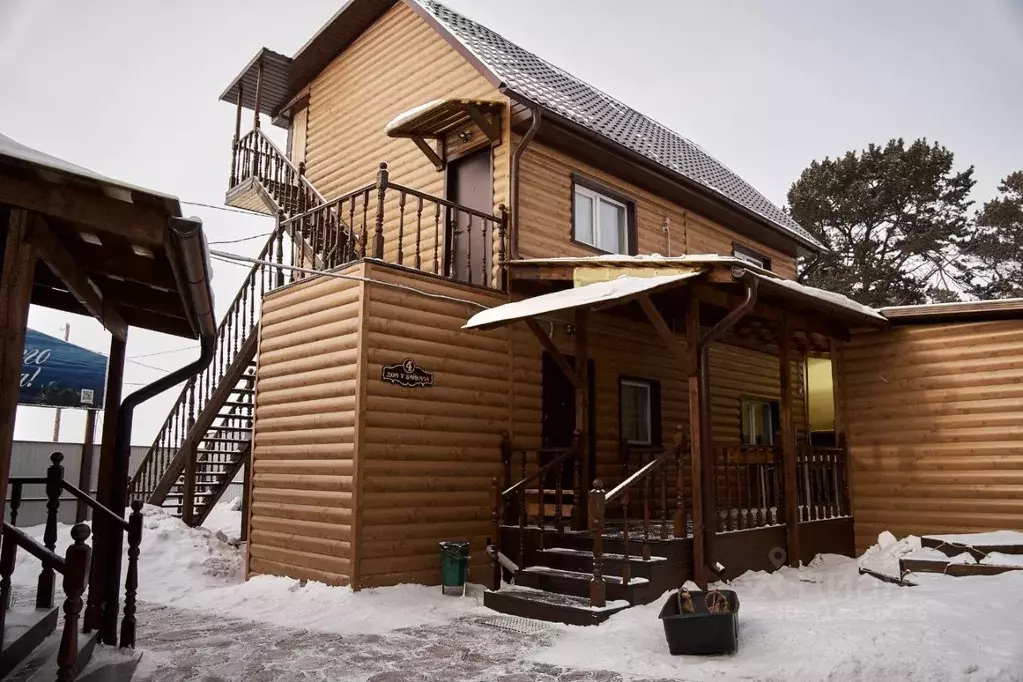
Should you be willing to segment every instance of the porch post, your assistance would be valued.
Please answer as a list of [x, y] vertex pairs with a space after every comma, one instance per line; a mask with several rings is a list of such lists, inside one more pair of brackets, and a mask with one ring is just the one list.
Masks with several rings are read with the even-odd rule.
[[5, 492], [0, 498], [0, 519], [4, 519], [6, 494], [20, 385], [26, 329], [36, 262], [35, 250], [27, 239], [29, 213], [23, 209], [11, 208], [0, 280], [0, 491]]
[[[117, 431], [119, 407], [121, 402], [126, 342], [112, 335], [108, 363], [108, 372], [105, 395], [97, 487], [97, 501], [111, 509], [114, 482], [116, 478], [114, 472], [116, 461], [115, 444]], [[103, 621], [104, 597], [104, 584], [111, 532], [118, 532], [109, 525], [102, 514], [93, 514], [93, 557], [91, 562], [88, 598], [83, 621], [83, 633], [100, 629]], [[115, 593], [113, 610], [117, 611], [117, 596]]]
[[257, 65], [257, 72], [254, 107], [254, 120], [253, 125], [254, 129], [260, 129], [260, 101], [262, 92], [263, 80], [263, 60], [261, 56]]
[[[86, 414], [86, 420], [78, 484], [79, 488], [88, 494], [91, 492], [91, 482], [94, 454], [95, 410], [89, 409]], [[76, 523], [81, 523], [88, 520], [88, 508], [84, 501], [78, 500], [76, 510]]]
[[780, 325], [779, 334], [780, 413], [781, 440], [783, 461], [785, 513], [787, 532], [787, 558], [790, 566], [798, 566], [800, 553], [799, 536], [799, 517], [797, 479], [797, 448], [793, 412], [793, 393], [791, 377], [791, 329], [787, 320]]
[[573, 524], [575, 530], [584, 530], [588, 525], [588, 495], [596, 472], [590, 471], [589, 460], [590, 446], [588, 352], [588, 309], [578, 307], [575, 312], [575, 346], [574, 350], [575, 372], [579, 382], [575, 385], [575, 417], [580, 477], [582, 481], [577, 481], [577, 490], [581, 490], [581, 498], [573, 501]]
[[691, 479], [690, 487], [691, 493], [691, 515], [693, 526], [693, 580], [702, 587], [707, 585], [705, 566], [704, 526], [702, 472], [702, 441], [700, 411], [701, 400], [700, 396], [699, 359], [700, 318], [699, 301], [695, 294], [691, 294], [688, 301], [686, 317], [686, 335], [688, 351], [692, 359], [689, 367], [693, 372], [689, 377], [690, 451]]
[[242, 103], [244, 92], [242, 84], [239, 80], [238, 87], [234, 134], [232, 145], [232, 155], [231, 168], [229, 182], [229, 188], [233, 188], [237, 184], [238, 170], [238, 153], [240, 137], [242, 108]]

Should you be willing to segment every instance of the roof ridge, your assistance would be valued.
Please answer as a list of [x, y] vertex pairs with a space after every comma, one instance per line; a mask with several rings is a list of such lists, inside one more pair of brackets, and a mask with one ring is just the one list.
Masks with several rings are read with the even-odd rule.
[[[492, 29], [435, 0], [405, 0], [416, 5], [435, 19], [438, 26], [467, 51], [498, 81], [520, 94], [613, 142], [617, 143], [694, 182], [757, 215], [809, 246], [824, 250], [823, 245], [762, 192], [696, 142], [604, 91], [506, 38]], [[487, 55], [474, 45], [471, 34], [485, 33], [482, 38], [495, 45], [495, 53], [503, 47], [497, 41], [507, 46], [504, 54]], [[530, 71], [523, 58], [531, 60], [568, 84], [553, 84]], [[611, 112], [597, 112], [593, 106], [593, 98], [602, 101], [612, 108]], [[588, 92], [575, 92], [576, 86], [584, 87]], [[509, 53], [507, 48], [519, 51], [521, 55]], [[459, 21], [469, 26], [458, 27]], [[694, 153], [704, 158], [692, 158]], [[470, 33], [469, 39], [461, 31]]]

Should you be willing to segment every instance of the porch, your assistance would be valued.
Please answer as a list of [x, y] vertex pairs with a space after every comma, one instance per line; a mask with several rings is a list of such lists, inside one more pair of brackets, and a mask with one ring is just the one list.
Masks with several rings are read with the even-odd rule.
[[[511, 289], [538, 294], [473, 316], [466, 329], [491, 329], [522, 320], [572, 390], [571, 443], [551, 443], [546, 403], [541, 447], [504, 447], [504, 481], [494, 481], [494, 586], [514, 578], [515, 588], [487, 593], [487, 602], [504, 611], [573, 622], [598, 622], [620, 608], [643, 603], [691, 578], [702, 585], [717, 578], [732, 578], [748, 570], [770, 570], [811, 560], [818, 552], [853, 554], [853, 534], [843, 425], [836, 424], [834, 445], [810, 443], [802, 374], [807, 355], [827, 356], [858, 327], [883, 327], [884, 319], [844, 298], [809, 289], [719, 255], [678, 257], [552, 259], [508, 262]], [[617, 354], [618, 397], [594, 392], [589, 375], [603, 364], [610, 327], [620, 322], [649, 330]], [[639, 443], [630, 440], [624, 383], [644, 384], [655, 384], [656, 419]], [[636, 381], [627, 378], [652, 374], [646, 359], [655, 353], [670, 358], [674, 375], [661, 408], [661, 379]], [[773, 357], [775, 395], [763, 395], [762, 366]], [[615, 452], [608, 449], [607, 422], [618, 411]], [[544, 400], [556, 381], [545, 375]]]

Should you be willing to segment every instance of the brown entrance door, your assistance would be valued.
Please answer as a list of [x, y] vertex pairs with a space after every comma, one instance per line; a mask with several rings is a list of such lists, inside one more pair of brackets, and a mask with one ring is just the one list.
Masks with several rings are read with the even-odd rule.
[[[575, 402], [575, 389], [550, 355], [546, 351], [543, 355], [542, 370], [542, 425], [541, 435], [543, 447], [562, 447], [571, 445], [573, 433], [576, 427]], [[588, 460], [590, 473], [595, 471], [595, 402], [594, 363], [592, 359], [588, 362], [589, 418], [589, 445]], [[574, 489], [574, 468], [571, 461], [567, 461], [563, 469], [562, 476], [562, 486], [568, 494]], [[544, 483], [545, 487], [552, 488], [555, 483], [553, 477]], [[582, 487], [588, 490], [593, 481], [584, 482]], [[566, 356], [570, 364], [574, 364], [573, 356]]]
[[[448, 220], [448, 273], [457, 280], [478, 284], [489, 284], [492, 264], [493, 224], [467, 212], [450, 209]], [[488, 215], [493, 215], [493, 189], [491, 163], [491, 149], [489, 147], [450, 162], [447, 166], [447, 198], [454, 203]]]

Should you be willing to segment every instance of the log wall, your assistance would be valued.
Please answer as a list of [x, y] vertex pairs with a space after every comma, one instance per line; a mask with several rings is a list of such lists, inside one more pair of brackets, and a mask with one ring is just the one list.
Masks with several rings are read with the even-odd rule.
[[[507, 99], [406, 4], [398, 2], [315, 77], [310, 86], [305, 147], [308, 180], [329, 199], [374, 181], [380, 162], [388, 162], [391, 181], [437, 196], [445, 197], [445, 172], [437, 170], [411, 139], [386, 137], [385, 126], [397, 115], [438, 98], [466, 98], [507, 103]], [[508, 203], [509, 145], [510, 130], [506, 113], [502, 115], [502, 142], [491, 148], [494, 185], [493, 211], [496, 216], [499, 205]], [[392, 192], [386, 206], [385, 261], [397, 261], [398, 197]], [[435, 240], [433, 231], [425, 231], [420, 248], [424, 254], [432, 254]], [[405, 256], [414, 252], [415, 236], [407, 233], [404, 243]], [[484, 141], [485, 135], [473, 125], [473, 141]], [[454, 134], [449, 142], [452, 155], [464, 150], [456, 146]], [[432, 225], [433, 205], [426, 208]]]
[[[251, 508], [247, 575], [265, 573], [346, 585], [353, 580], [353, 511], [356, 500], [356, 457], [360, 324], [362, 317], [362, 283], [319, 277], [279, 289], [265, 297], [261, 318], [256, 387]], [[356, 275], [362, 274], [362, 263], [342, 271]]]
[[[638, 250], [641, 254], [659, 253], [663, 255], [700, 254], [731, 254], [734, 242], [759, 251], [771, 258], [773, 270], [786, 278], [795, 278], [795, 261], [793, 257], [758, 243], [706, 218], [549, 147], [533, 141], [522, 156], [520, 171], [520, 196], [519, 255], [524, 258], [563, 256], [588, 256], [600, 253], [591, 247], [572, 241], [572, 173], [577, 172], [610, 187], [631, 198], [635, 204]], [[671, 239], [663, 230], [667, 219]]]
[[845, 422], [850, 450], [851, 490], [857, 551], [862, 552], [886, 528], [900, 537], [909, 534], [982, 531], [1023, 526], [1023, 323], [1015, 321], [897, 327], [889, 331], [854, 336], [839, 354], [838, 420]]

